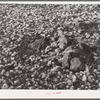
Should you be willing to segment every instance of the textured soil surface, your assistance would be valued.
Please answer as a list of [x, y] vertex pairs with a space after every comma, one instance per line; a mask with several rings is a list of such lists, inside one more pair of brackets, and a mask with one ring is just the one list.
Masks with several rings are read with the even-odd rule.
[[53, 89], [57, 90], [57, 89], [80, 90], [100, 90], [100, 5], [78, 4], [65, 4], [67, 5], [59, 4], [35, 4], [37, 5], [31, 4], [0, 4], [0, 89]]

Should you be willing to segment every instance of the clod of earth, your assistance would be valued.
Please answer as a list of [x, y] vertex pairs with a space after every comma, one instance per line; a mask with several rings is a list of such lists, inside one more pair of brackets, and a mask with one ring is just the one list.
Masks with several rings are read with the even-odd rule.
[[82, 64], [79, 58], [72, 58], [70, 62], [70, 70], [75, 71], [80, 71], [82, 68]]

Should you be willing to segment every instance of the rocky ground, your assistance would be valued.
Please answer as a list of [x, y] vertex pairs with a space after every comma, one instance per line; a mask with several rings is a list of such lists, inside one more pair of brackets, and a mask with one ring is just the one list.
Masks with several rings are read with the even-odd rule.
[[47, 4], [36, 4], [38, 5], [30, 4], [0, 4], [0, 89], [56, 89], [85, 90], [100, 90], [100, 5], [95, 5], [97, 4], [92, 5], [86, 4], [88, 5], [76, 4], [78, 5], [73, 4], [69, 5]]

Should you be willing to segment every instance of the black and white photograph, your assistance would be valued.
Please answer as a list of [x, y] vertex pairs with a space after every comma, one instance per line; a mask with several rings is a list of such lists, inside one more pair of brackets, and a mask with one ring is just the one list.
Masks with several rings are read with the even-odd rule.
[[0, 3], [0, 90], [7, 89], [17, 89], [40, 90], [100, 90], [100, 4], [18, 4], [14, 3], [12, 4]]

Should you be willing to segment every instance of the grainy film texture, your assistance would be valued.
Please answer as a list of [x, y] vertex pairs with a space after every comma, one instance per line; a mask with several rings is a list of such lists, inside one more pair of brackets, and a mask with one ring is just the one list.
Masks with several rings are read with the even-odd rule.
[[100, 5], [92, 4], [91, 5], [87, 4], [0, 4], [0, 89], [52, 89], [56, 90], [60, 89], [67, 90], [100, 90]]

